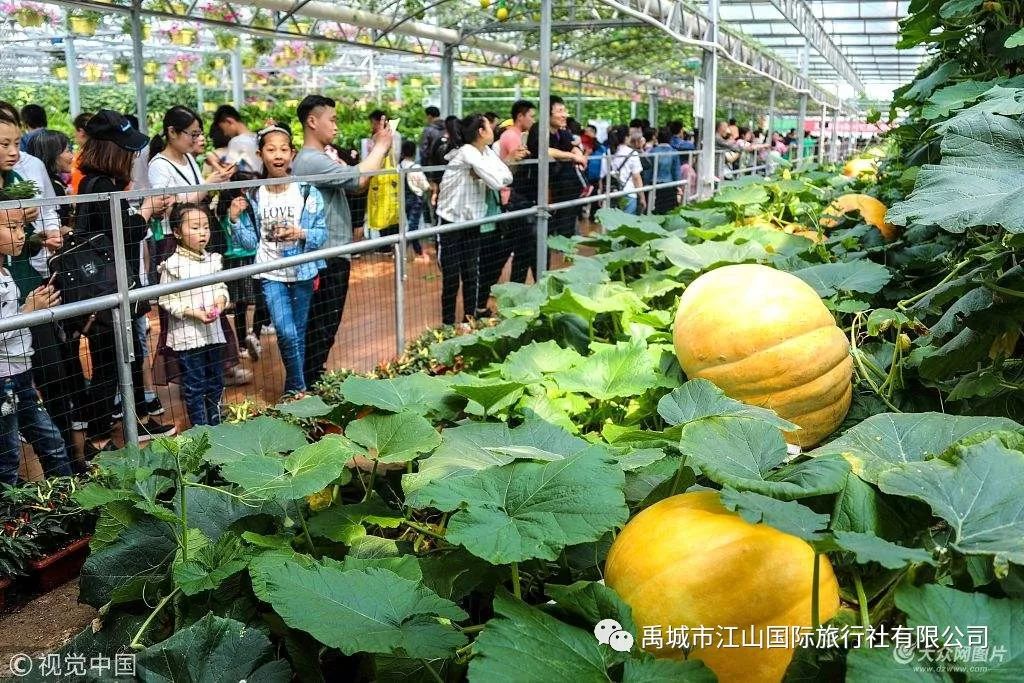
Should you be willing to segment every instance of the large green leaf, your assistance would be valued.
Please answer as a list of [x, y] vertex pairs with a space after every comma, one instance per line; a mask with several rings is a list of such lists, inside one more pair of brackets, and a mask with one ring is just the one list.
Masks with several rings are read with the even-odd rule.
[[735, 206], [760, 205], [766, 204], [770, 198], [766, 189], [762, 184], [748, 184], [744, 185], [726, 184], [712, 197], [715, 204], [729, 204]]
[[81, 587], [81, 600], [97, 608], [114, 599], [123, 600], [132, 600], [141, 595], [141, 586], [163, 579], [178, 547], [172, 528], [167, 524], [149, 517], [145, 517], [136, 521], [122, 531], [112, 543], [89, 555], [82, 570]]
[[406, 503], [414, 507], [423, 507], [427, 503], [420, 497], [419, 489], [433, 481], [456, 479], [474, 474], [478, 471], [511, 463], [518, 457], [507, 449], [517, 447], [532, 449], [529, 457], [536, 459], [539, 453], [547, 453], [546, 459], [555, 460], [575, 454], [592, 446], [588, 441], [574, 436], [563, 429], [540, 420], [529, 420], [512, 430], [505, 423], [484, 423], [474, 422], [444, 430], [441, 444], [430, 457], [418, 461], [418, 471], [403, 477], [403, 489], [407, 496]]
[[211, 446], [204, 456], [207, 461], [213, 464], [222, 464], [246, 459], [251, 456], [273, 455], [294, 450], [307, 443], [303, 430], [297, 426], [278, 419], [263, 416], [240, 423], [225, 423], [212, 427], [193, 428], [190, 432], [207, 432]]
[[366, 533], [364, 523], [389, 528], [396, 528], [404, 518], [400, 511], [393, 510], [378, 497], [372, 496], [369, 500], [353, 504], [332, 506], [313, 515], [308, 522], [308, 527], [311, 534], [328, 538], [334, 541], [348, 543], [355, 538], [365, 536]]
[[333, 410], [332, 406], [327, 405], [319, 395], [311, 394], [298, 400], [285, 402], [273, 407], [276, 411], [298, 419], [311, 419], [326, 416]]
[[[865, 644], [860, 647], [851, 649], [847, 657], [845, 683], [877, 683], [881, 681], [898, 680], [902, 683], [943, 683], [952, 680], [949, 674], [923, 666], [927, 662], [917, 662], [917, 655], [902, 648], [898, 651], [893, 648], [871, 647]], [[907, 661], [908, 654], [915, 661]]]
[[271, 604], [276, 612], [290, 627], [306, 631], [326, 645], [339, 649], [346, 654], [361, 652], [396, 654], [412, 657], [441, 658], [452, 655], [454, 650], [466, 642], [466, 638], [449, 625], [440, 622], [438, 616], [458, 622], [469, 616], [455, 604], [440, 597], [419, 583], [382, 568], [344, 569], [337, 563], [305, 565], [283, 555], [268, 555], [255, 559], [250, 566], [254, 590], [259, 598]]
[[1004, 448], [996, 437], [981, 443], [957, 449], [952, 463], [938, 458], [922, 462], [910, 462], [880, 475], [879, 488], [888, 493], [913, 498], [927, 503], [936, 515], [948, 522], [955, 533], [954, 547], [964, 553], [994, 554], [996, 558], [1024, 565], [1024, 508], [1020, 503], [1020, 492], [1024, 486], [1024, 453]]
[[430, 354], [443, 363], [452, 364], [457, 356], [466, 352], [468, 348], [477, 345], [492, 346], [503, 340], [512, 339], [517, 339], [523, 336], [529, 325], [529, 321], [521, 316], [504, 320], [492, 327], [486, 327], [474, 333], [457, 336], [434, 344], [430, 348]]
[[906, 100], [921, 102], [927, 99], [935, 89], [946, 83], [954, 76], [962, 72], [962, 68], [956, 61], [948, 61], [941, 64], [927, 76], [915, 80], [912, 86], [903, 96]]
[[[240, 502], [233, 491], [226, 488], [215, 489], [186, 487], [187, 519], [189, 527], [200, 530], [211, 541], [216, 542], [233, 524], [247, 517], [264, 514], [270, 514], [283, 517], [284, 511], [274, 504], [258, 505]], [[175, 495], [173, 511], [176, 515], [180, 515], [180, 497]]]
[[243, 460], [230, 461], [221, 466], [221, 475], [228, 481], [239, 485], [252, 497], [267, 500], [288, 501], [295, 500], [320, 491], [342, 474], [346, 462], [351, 458], [352, 452], [343, 436], [330, 435], [315, 443], [302, 446], [286, 457], [275, 455], [251, 455]]
[[636, 294], [622, 283], [602, 283], [580, 289], [567, 287], [556, 296], [550, 298], [541, 308], [541, 312], [551, 315], [565, 313], [577, 315], [588, 321], [594, 320], [599, 314], [604, 313], [645, 310], [646, 306]]
[[630, 659], [624, 663], [622, 683], [662, 683], [666, 681], [672, 681], [676, 683], [715, 683], [718, 679], [714, 672], [700, 660], [696, 659], [681, 661], [650, 656], [640, 659]]
[[410, 411], [397, 414], [372, 414], [349, 423], [345, 433], [348, 438], [367, 449], [362, 455], [383, 463], [406, 462], [432, 450], [441, 443], [441, 436], [428, 420], [421, 415]]
[[790, 534], [809, 541], [823, 538], [823, 532], [829, 521], [829, 516], [817, 513], [805, 506], [792, 501], [781, 501], [752, 491], [737, 491], [726, 487], [721, 493], [721, 501], [724, 507], [735, 511], [745, 520], [753, 524], [763, 523]]
[[707, 418], [686, 424], [682, 429], [679, 450], [687, 458], [687, 462], [696, 466], [711, 479], [739, 490], [748, 490], [786, 500], [834, 493], [842, 489], [850, 467], [837, 455], [827, 459], [819, 458], [782, 466], [787, 457], [787, 447], [779, 428], [761, 420], [742, 417], [726, 416]]
[[651, 242], [652, 247], [661, 253], [670, 263], [684, 271], [702, 272], [715, 266], [749, 262], [768, 262], [771, 256], [762, 246], [752, 242], [740, 244], [718, 241], [705, 241], [693, 246], [676, 237], [670, 237]]
[[854, 553], [858, 563], [876, 562], [889, 569], [901, 569], [911, 563], [919, 563], [936, 564], [929, 552], [920, 548], [907, 548], [887, 541], [870, 534], [846, 531], [833, 531], [835, 542], [844, 550]]
[[499, 683], [534, 683], [538, 681], [572, 681], [576, 683], [607, 683], [609, 679], [600, 645], [592, 632], [571, 626], [499, 590], [494, 599], [495, 617], [489, 621], [474, 643], [474, 656], [469, 665], [469, 680]]
[[242, 544], [240, 538], [233, 534], [225, 534], [215, 543], [209, 543], [195, 550], [188, 559], [177, 563], [173, 567], [174, 581], [185, 595], [195, 595], [201, 592], [216, 589], [229, 577], [244, 570], [248, 565], [251, 554]]
[[137, 658], [138, 674], [141, 681], [159, 683], [236, 683], [242, 680], [268, 683], [272, 682], [285, 683], [291, 680], [291, 670], [286, 660], [275, 659], [274, 649], [268, 637], [261, 632], [235, 620], [222, 618], [210, 613], [196, 623], [173, 634], [170, 638], [141, 652]]
[[634, 341], [603, 347], [571, 369], [558, 375], [556, 381], [563, 390], [587, 394], [598, 399], [607, 400], [638, 395], [658, 385], [658, 379], [653, 361], [644, 344]]
[[853, 261], [820, 264], [797, 270], [792, 273], [814, 288], [817, 294], [824, 298], [829, 297], [841, 292], [857, 292], [871, 294], [879, 292], [892, 278], [892, 274], [883, 266], [867, 260], [857, 260]]
[[358, 406], [368, 406], [396, 413], [407, 412], [446, 415], [453, 411], [450, 404], [459, 401], [449, 389], [450, 381], [447, 377], [430, 376], [423, 373], [416, 373], [387, 379], [370, 379], [353, 375], [345, 379], [341, 386], [341, 391], [346, 401]]
[[993, 87], [996, 81], [980, 81], [968, 80], [936, 90], [929, 98], [922, 110], [922, 116], [926, 119], [933, 119], [947, 116], [954, 111], [974, 102], [983, 94]]
[[463, 546], [472, 553], [494, 564], [503, 564], [537, 558], [555, 560], [564, 546], [596, 540], [606, 532], [624, 523], [628, 516], [623, 493], [624, 476], [622, 470], [602, 446], [594, 446], [576, 454], [548, 463], [518, 461], [501, 467], [486, 469], [471, 477], [452, 478], [433, 482], [417, 492], [419, 500], [444, 511], [455, 511], [449, 521], [446, 540]]
[[541, 381], [546, 375], [563, 372], [582, 360], [580, 354], [574, 350], [562, 348], [555, 342], [550, 340], [541, 343], [535, 342], [520, 349], [510, 354], [500, 366], [501, 376], [509, 380], [526, 384]]
[[855, 474], [868, 482], [877, 483], [880, 475], [905, 463], [923, 461], [929, 457], [940, 455], [958, 441], [969, 435], [989, 431], [1022, 429], [1019, 424], [1006, 418], [957, 416], [931, 412], [897, 414], [885, 413], [872, 416], [850, 429], [837, 439], [809, 453], [813, 457], [840, 454], [849, 461]]
[[[947, 639], [966, 647], [972, 636], [978, 641], [985, 638], [984, 654], [986, 658], [977, 663], [976, 671], [969, 671], [966, 678], [970, 681], [1018, 681], [1024, 679], [1024, 639], [1019, 638], [1024, 629], [1024, 601], [1017, 599], [997, 599], [981, 593], [967, 593], [937, 584], [915, 586], [903, 584], [895, 592], [896, 606], [907, 615], [907, 624], [912, 630], [921, 627], [934, 627], [939, 635], [940, 644]], [[944, 663], [936, 661], [937, 653], [933, 657], [933, 667], [928, 667], [929, 661], [921, 662], [927, 668], [937, 668]]]
[[759, 419], [774, 425], [783, 430], [794, 430], [795, 425], [777, 416], [772, 410], [748, 405], [727, 396], [718, 387], [708, 380], [699, 378], [690, 380], [660, 399], [657, 406], [658, 413], [669, 425], [680, 425], [710, 417], [733, 416]]
[[1024, 208], [1018, 200], [1024, 183], [1024, 125], [1009, 117], [977, 112], [965, 112], [952, 119], [941, 144], [943, 162], [939, 165], [925, 165], [920, 172], [913, 193], [904, 201], [896, 204], [889, 210], [886, 220], [898, 225], [919, 224], [936, 224], [950, 232], [964, 232], [968, 227], [987, 226], [1001, 226], [1011, 232], [1024, 232]]
[[484, 416], [495, 415], [514, 404], [523, 396], [524, 384], [519, 382], [503, 381], [499, 378], [481, 378], [474, 375], [460, 375], [458, 379], [452, 383], [452, 389], [461, 396], [467, 398], [468, 402], [465, 410], [467, 414]]

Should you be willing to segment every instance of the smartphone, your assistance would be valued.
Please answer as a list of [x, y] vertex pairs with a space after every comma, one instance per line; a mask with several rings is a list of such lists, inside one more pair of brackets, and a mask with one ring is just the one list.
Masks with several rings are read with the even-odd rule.
[[388, 126], [390, 127], [392, 134], [396, 133], [401, 119], [399, 117], [394, 119], [388, 119]]
[[525, 149], [528, 148], [528, 144], [529, 132], [521, 132], [521, 147]]

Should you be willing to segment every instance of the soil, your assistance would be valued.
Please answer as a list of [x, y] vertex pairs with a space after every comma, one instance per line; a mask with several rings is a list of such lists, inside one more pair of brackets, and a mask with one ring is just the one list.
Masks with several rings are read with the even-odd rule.
[[41, 655], [58, 649], [89, 624], [98, 614], [94, 608], [78, 603], [79, 583], [77, 579], [0, 615], [0, 679], [10, 676], [9, 663], [14, 654], [23, 653], [37, 659]]

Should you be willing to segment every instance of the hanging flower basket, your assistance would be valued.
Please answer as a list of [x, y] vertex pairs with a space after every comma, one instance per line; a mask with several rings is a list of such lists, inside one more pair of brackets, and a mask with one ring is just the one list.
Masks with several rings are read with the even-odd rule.
[[242, 55], [242, 59], [241, 59], [243, 67], [249, 69], [255, 68], [257, 63], [258, 55], [254, 52], [247, 52]]
[[163, 0], [162, 5], [164, 10], [173, 14], [184, 15], [188, 13], [189, 5], [188, 3], [181, 0]]
[[310, 33], [312, 29], [312, 22], [307, 20], [301, 19], [296, 20], [293, 28], [297, 32], [305, 35]]
[[63, 64], [52, 67], [52, 73], [54, 77], [60, 80], [66, 80], [68, 77], [68, 67]]
[[48, 16], [43, 12], [32, 7], [22, 6], [15, 11], [13, 15], [14, 20], [20, 25], [25, 28], [31, 28], [40, 27], [47, 23]]
[[221, 31], [217, 31], [214, 35], [216, 45], [218, 49], [225, 50], [233, 50], [238, 46], [239, 42], [238, 36], [228, 32]]
[[101, 67], [97, 64], [87, 64], [84, 68], [83, 73], [84, 79], [89, 82], [95, 82], [101, 79], [102, 73]]
[[219, 79], [215, 75], [211, 74], [207, 74], [202, 77], [201, 81], [204, 87], [211, 88], [216, 88], [219, 84]]
[[180, 28], [171, 32], [171, 40], [173, 44], [181, 46], [190, 46], [195, 44], [197, 36], [197, 31], [192, 28]]
[[159, 67], [158, 63], [154, 61], [147, 61], [144, 65], [143, 70], [145, 75], [154, 76], [158, 73]]
[[145, 86], [151, 86], [155, 85], [156, 79], [155, 75], [145, 74], [143, 80]]
[[115, 82], [122, 85], [130, 83], [131, 78], [130, 74], [126, 72], [115, 72], [114, 75]]
[[221, 57], [214, 57], [211, 61], [211, 67], [215, 70], [220, 70], [224, 68], [227, 62]]
[[94, 36], [98, 27], [98, 21], [90, 17], [78, 16], [72, 16], [68, 18], [70, 30], [74, 35], [84, 37], [90, 37]]
[[418, 78], [411, 78], [410, 81], [410, 87], [416, 89], [423, 88], [423, 83], [422, 79]]
[[204, 104], [204, 112], [208, 113], [212, 113], [216, 111], [219, 105], [215, 102], [206, 101]]
[[179, 85], [185, 85], [187, 82], [187, 77], [181, 74], [177, 74], [173, 79], [174, 84]]

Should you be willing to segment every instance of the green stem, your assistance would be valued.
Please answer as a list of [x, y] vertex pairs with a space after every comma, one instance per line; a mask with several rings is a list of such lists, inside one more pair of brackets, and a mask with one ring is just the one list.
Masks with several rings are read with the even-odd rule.
[[819, 553], [815, 552], [814, 557], [812, 596], [812, 612], [811, 616], [812, 622], [812, 626], [815, 632], [820, 628], [819, 595], [820, 564], [819, 557]]
[[681, 482], [686, 461], [685, 457], [680, 458], [680, 462], [673, 480], [672, 487], [670, 491], [669, 496], [677, 495], [679, 486]]
[[139, 642], [149, 627], [151, 623], [156, 616], [171, 599], [179, 592], [180, 588], [176, 588], [161, 600], [156, 606], [149, 616], [143, 623], [130, 642], [130, 647], [134, 650], [138, 651], [144, 649], [144, 646]]
[[858, 604], [861, 626], [867, 631], [871, 626], [870, 614], [868, 600], [859, 571], [855, 568], [853, 571], [853, 578], [858, 600]]
[[476, 633], [482, 631], [485, 627], [484, 623], [477, 625], [473, 625], [466, 627], [459, 627], [461, 632], [465, 634], [469, 634]]
[[444, 683], [444, 680], [430, 664], [426, 659], [420, 659], [426, 669], [430, 674], [433, 680], [437, 683]]
[[176, 455], [175, 464], [178, 477], [177, 483], [180, 500], [180, 511], [179, 520], [181, 528], [181, 540], [182, 562], [188, 562], [188, 540], [187, 505], [186, 486], [183, 485], [185, 479], [181, 470], [180, 461]]
[[894, 412], [901, 413], [902, 411], [894, 405], [891, 402], [884, 394], [879, 387], [870, 376], [869, 371], [864, 366], [859, 349], [853, 349], [851, 350], [855, 363], [859, 369], [862, 377], [885, 404]]
[[372, 493], [376, 473], [379, 462], [377, 459], [374, 459], [374, 463], [370, 475], [369, 482], [364, 491], [363, 503], [369, 498], [371, 491]]
[[984, 286], [991, 291], [1015, 298], [1024, 298], [1024, 292], [1007, 288], [991, 283], [985, 283]]
[[298, 501], [294, 501], [295, 509], [308, 545], [310, 549], [311, 554], [316, 555], [317, 553], [315, 545], [312, 540], [305, 518], [300, 507], [299, 506]]
[[511, 575], [513, 586], [513, 594], [517, 599], [522, 600], [521, 584], [519, 570], [518, 562], [513, 562], [511, 565]]
[[408, 520], [403, 520], [401, 524], [421, 534], [440, 540], [444, 540], [444, 535], [436, 532], [424, 526]]
[[962, 261], [952, 268], [946, 276], [931, 288], [920, 293], [909, 299], [903, 300], [897, 303], [897, 308], [901, 310], [905, 310], [918, 301], [932, 293], [939, 288], [947, 283], [955, 277], [961, 270], [968, 265], [969, 261]]

